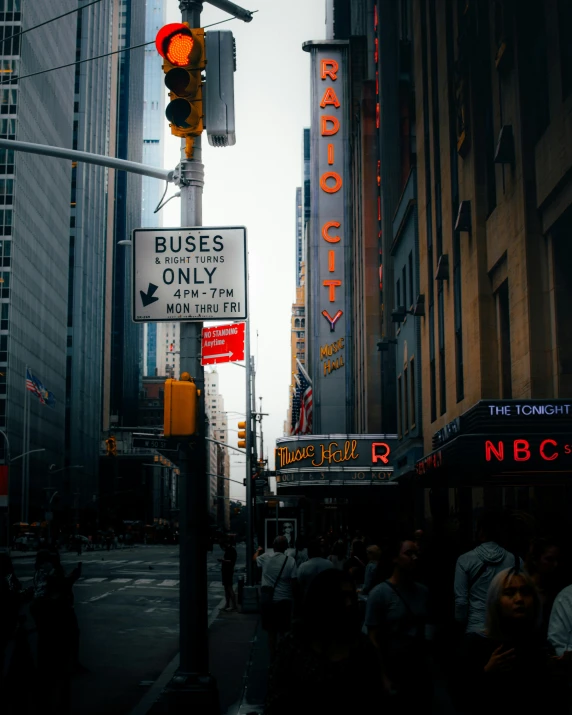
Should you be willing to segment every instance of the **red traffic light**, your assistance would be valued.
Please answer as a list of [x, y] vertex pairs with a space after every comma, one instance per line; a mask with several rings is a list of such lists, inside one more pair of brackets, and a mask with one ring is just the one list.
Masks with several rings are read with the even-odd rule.
[[174, 66], [181, 67], [186, 67], [191, 61], [191, 55], [195, 42], [191, 31], [188, 26], [182, 23], [172, 23], [162, 27], [157, 33], [155, 42], [157, 50], [161, 56]]

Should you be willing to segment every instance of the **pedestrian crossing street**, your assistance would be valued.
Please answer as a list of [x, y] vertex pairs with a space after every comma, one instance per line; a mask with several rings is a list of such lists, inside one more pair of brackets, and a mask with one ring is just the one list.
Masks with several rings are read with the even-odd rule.
[[[119, 584], [123, 586], [146, 587], [153, 586], [167, 588], [178, 588], [181, 580], [173, 579], [161, 579], [143, 578], [135, 579], [131, 578], [89, 577], [80, 577], [74, 586], [88, 586], [98, 584]], [[222, 581], [211, 581], [209, 584], [209, 590], [219, 590], [223, 588]], [[33, 576], [21, 576], [18, 581], [24, 583], [33, 581]]]
[[[84, 561], [85, 565], [97, 564], [99, 566], [117, 566], [115, 565], [129, 566], [133, 565], [146, 566], [152, 565], [153, 567], [158, 566], [179, 566], [179, 561], [175, 560], [158, 562], [156, 561], [132, 560], [113, 559], [96, 559]], [[61, 559], [61, 565], [77, 565], [78, 561], [82, 558], [77, 556], [74, 558], [69, 558]]]

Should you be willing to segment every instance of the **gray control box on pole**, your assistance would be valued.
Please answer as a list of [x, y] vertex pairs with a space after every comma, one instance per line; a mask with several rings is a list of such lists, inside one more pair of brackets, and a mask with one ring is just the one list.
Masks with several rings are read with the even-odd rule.
[[207, 64], [207, 76], [204, 94], [205, 102], [205, 123], [209, 144], [216, 147], [224, 147], [236, 144], [234, 97], [234, 73], [236, 69], [236, 46], [232, 31], [210, 31], [205, 34], [205, 41]]

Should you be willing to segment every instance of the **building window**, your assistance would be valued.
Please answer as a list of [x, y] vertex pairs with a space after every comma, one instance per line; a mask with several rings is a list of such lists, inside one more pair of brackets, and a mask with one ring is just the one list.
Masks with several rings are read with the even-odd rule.
[[404, 422], [403, 427], [405, 435], [409, 432], [409, 393], [408, 376], [408, 372], [407, 365], [405, 365], [403, 373], [403, 385], [404, 393], [403, 406]]
[[416, 405], [415, 382], [415, 361], [414, 357], [411, 357], [410, 362], [409, 372], [410, 378], [410, 395], [411, 403], [410, 407], [411, 429], [414, 429], [416, 425]]
[[413, 305], [414, 301], [414, 284], [413, 261], [413, 254], [411, 250], [408, 257], [409, 279], [409, 306]]
[[449, 126], [449, 139], [451, 202], [451, 221], [453, 269], [454, 313], [455, 339], [456, 395], [456, 402], [461, 401], [464, 397], [463, 333], [462, 312], [461, 265], [460, 233], [454, 230], [454, 222], [458, 212], [459, 198], [457, 139], [455, 92], [455, 45], [453, 29], [453, 9], [451, 5], [446, 6], [446, 47], [447, 55]]
[[402, 378], [399, 374], [397, 381], [398, 398], [397, 401], [397, 417], [398, 437], [402, 438]]
[[[532, 99], [532, 120], [534, 128], [534, 140], [538, 141], [550, 122], [549, 105], [549, 89], [547, 59], [547, 40], [545, 12], [546, 8], [544, 0], [531, 0], [527, 5], [527, 18], [529, 23], [530, 43], [529, 48], [532, 54], [531, 75], [526, 82], [530, 82], [529, 89]], [[570, 42], [569, 36], [566, 42]]]
[[429, 354], [430, 382], [430, 419], [432, 423], [436, 420], [435, 330], [434, 283], [434, 259], [432, 213], [432, 187], [429, 100], [429, 80], [428, 73], [429, 57], [427, 44], [427, 22], [426, 3], [421, 3], [421, 46], [422, 68], [422, 94], [423, 116], [423, 141], [425, 157], [424, 161], [426, 212], [427, 271], [428, 285], [428, 300]]
[[396, 283], [396, 307], [400, 307], [401, 305], [401, 293], [400, 280], [398, 279]]
[[508, 280], [505, 280], [498, 289], [497, 294], [497, 323], [499, 354], [500, 392], [501, 399], [512, 399], [511, 349], [510, 310], [509, 299]]
[[404, 265], [402, 269], [403, 292], [403, 296], [404, 304], [405, 306], [407, 299], [407, 272], [406, 265]]

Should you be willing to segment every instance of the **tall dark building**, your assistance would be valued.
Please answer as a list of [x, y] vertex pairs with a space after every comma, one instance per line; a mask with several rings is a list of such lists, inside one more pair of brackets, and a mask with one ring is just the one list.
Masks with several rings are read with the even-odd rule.
[[[141, 176], [118, 171], [115, 182], [115, 228], [111, 362], [111, 422], [133, 427], [137, 422], [139, 389], [142, 370], [142, 326], [131, 321], [131, 255], [129, 249], [117, 243], [130, 238], [132, 230], [141, 224]], [[120, 54], [118, 75], [117, 140], [117, 157], [142, 162], [143, 139], [144, 53], [142, 49]], [[120, 5], [121, 20], [119, 41], [120, 47], [142, 44], [145, 38], [145, 0], [123, 0]]]

